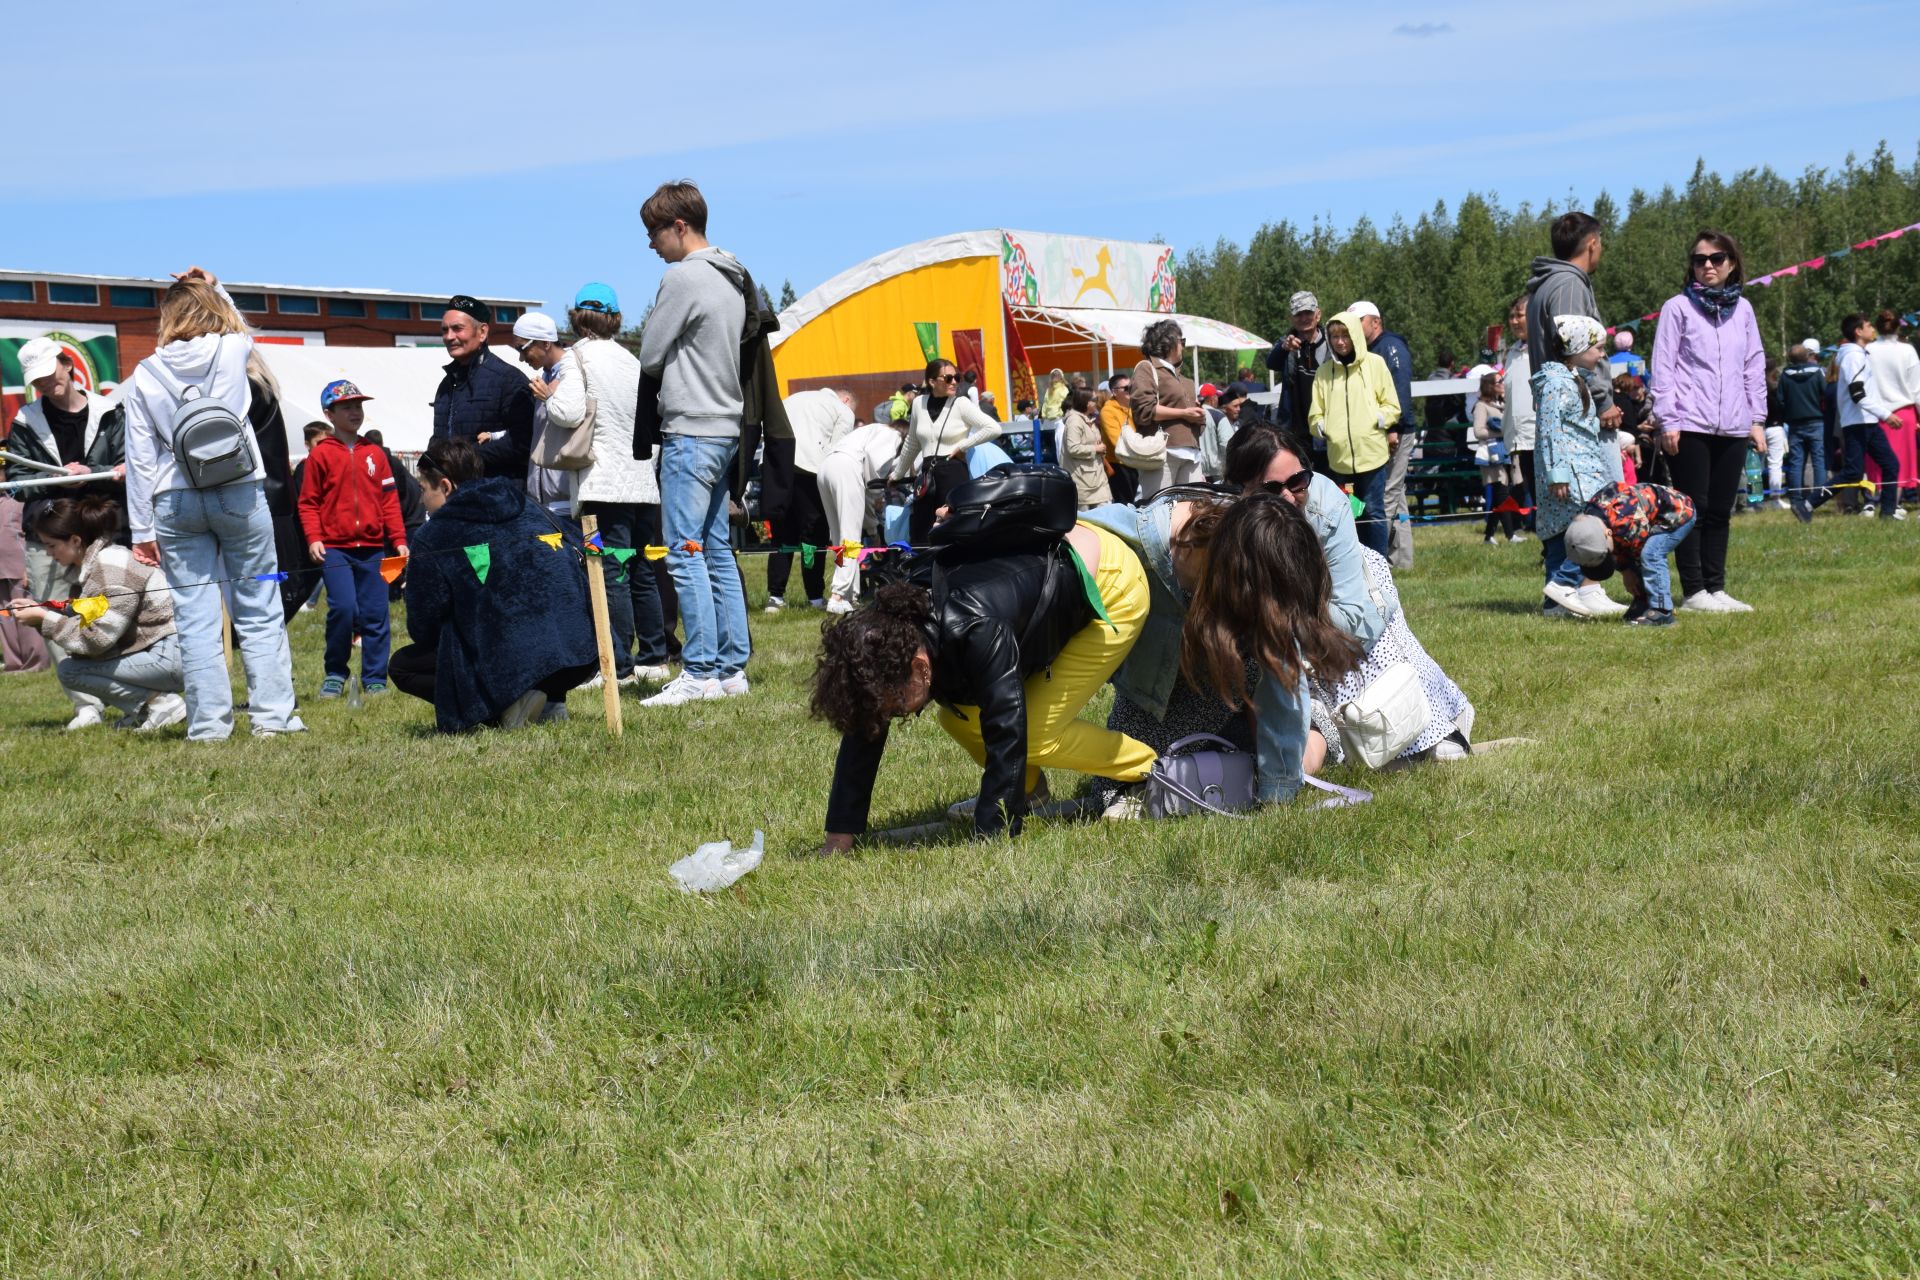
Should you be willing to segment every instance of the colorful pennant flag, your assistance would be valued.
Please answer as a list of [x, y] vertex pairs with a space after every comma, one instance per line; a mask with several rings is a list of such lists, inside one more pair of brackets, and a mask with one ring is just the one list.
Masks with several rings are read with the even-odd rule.
[[408, 557], [401, 555], [384, 556], [379, 569], [383, 580], [390, 584], [394, 583], [406, 569], [408, 562]]
[[939, 327], [937, 322], [914, 322], [914, 329], [925, 362], [931, 362], [940, 358], [938, 337]]
[[107, 614], [109, 606], [108, 598], [104, 594], [71, 600], [69, 608], [80, 621], [83, 627], [90, 627]]
[[555, 532], [537, 535], [539, 541], [543, 542], [550, 548], [557, 551], [562, 546], [563, 534]]
[[486, 582], [490, 568], [490, 545], [482, 543], [465, 547], [464, 551], [480, 583]]
[[609, 548], [603, 553], [617, 563], [623, 565], [637, 554], [638, 548]]
[[669, 549], [662, 545], [646, 545], [644, 549], [645, 558], [650, 561], [657, 561], [662, 560], [667, 556]]

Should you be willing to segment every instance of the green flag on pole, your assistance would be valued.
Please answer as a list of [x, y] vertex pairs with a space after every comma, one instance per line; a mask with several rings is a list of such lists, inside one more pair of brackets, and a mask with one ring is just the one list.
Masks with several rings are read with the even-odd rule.
[[930, 363], [940, 358], [939, 345], [939, 327], [937, 322], [915, 322], [914, 327], [924, 360]]

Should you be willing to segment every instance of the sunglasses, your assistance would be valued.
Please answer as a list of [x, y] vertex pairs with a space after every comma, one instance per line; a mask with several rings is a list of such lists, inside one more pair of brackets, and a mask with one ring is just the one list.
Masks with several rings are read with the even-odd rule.
[[1309, 491], [1313, 472], [1309, 469], [1303, 468], [1282, 481], [1267, 481], [1261, 486], [1264, 492], [1276, 496], [1289, 492], [1297, 496], [1305, 496]]
[[1709, 254], [1695, 253], [1691, 255], [1692, 266], [1698, 267], [1710, 264], [1716, 266], [1725, 265], [1729, 260], [1730, 255], [1725, 252], [1714, 252]]
[[946, 373], [935, 376], [932, 381], [937, 383], [944, 382], [952, 382], [957, 381], [957, 375], [952, 373]]
[[515, 347], [516, 355], [522, 355], [538, 340], [529, 340]]

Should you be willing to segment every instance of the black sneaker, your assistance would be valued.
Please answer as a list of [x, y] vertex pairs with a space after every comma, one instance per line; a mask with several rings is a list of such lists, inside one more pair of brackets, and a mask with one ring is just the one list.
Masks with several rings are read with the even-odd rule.
[[1792, 505], [1793, 514], [1802, 523], [1811, 523], [1813, 518], [1812, 508], [1804, 502], [1795, 501]]
[[1624, 621], [1630, 623], [1636, 622], [1650, 610], [1650, 603], [1645, 597], [1636, 597], [1630, 603], [1624, 616]]
[[1650, 608], [1638, 617], [1630, 616], [1626, 619], [1629, 624], [1640, 626], [1662, 627], [1674, 625], [1675, 617], [1671, 610], [1658, 610]]

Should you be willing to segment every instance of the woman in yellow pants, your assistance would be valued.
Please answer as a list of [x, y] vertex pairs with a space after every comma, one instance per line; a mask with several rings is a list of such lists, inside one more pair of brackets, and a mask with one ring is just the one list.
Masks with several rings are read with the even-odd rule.
[[1077, 524], [1058, 545], [1045, 552], [998, 555], [944, 567], [928, 556], [916, 564], [910, 581], [881, 588], [867, 605], [824, 631], [812, 702], [813, 712], [843, 733], [826, 820], [828, 851], [847, 849], [866, 826], [872, 791], [891, 721], [938, 701], [940, 724], [984, 769], [973, 819], [976, 834], [1017, 833], [1030, 801], [1043, 797], [1041, 768], [1051, 766], [1131, 783], [1146, 778], [1156, 754], [1135, 739], [1077, 717], [1125, 658], [1145, 622], [1150, 600], [1146, 573], [1135, 551], [1107, 530]]

